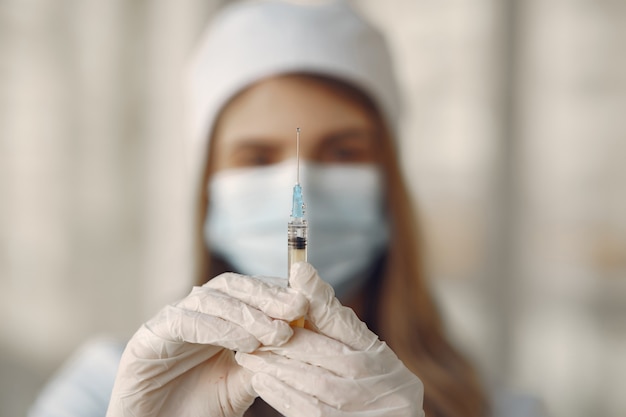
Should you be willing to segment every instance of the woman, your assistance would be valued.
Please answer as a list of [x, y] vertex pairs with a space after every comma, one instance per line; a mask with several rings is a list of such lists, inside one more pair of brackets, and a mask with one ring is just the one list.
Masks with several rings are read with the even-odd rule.
[[[325, 415], [482, 416], [488, 413], [486, 400], [473, 369], [445, 338], [440, 319], [423, 277], [413, 215], [400, 172], [393, 138], [399, 102], [386, 45], [379, 34], [340, 0], [301, 5], [277, 0], [238, 4], [227, 8], [206, 32], [191, 69], [190, 158], [198, 199], [198, 286], [181, 302], [165, 308], [134, 335], [122, 355], [107, 415], [216, 415], [234, 417], [242, 414], [299, 416]], [[296, 180], [295, 127], [302, 128], [300, 175], [310, 223], [310, 259], [292, 268], [288, 288], [257, 276], [286, 276], [286, 232], [291, 188]], [[304, 316], [307, 321], [304, 329], [288, 326], [289, 322]]]

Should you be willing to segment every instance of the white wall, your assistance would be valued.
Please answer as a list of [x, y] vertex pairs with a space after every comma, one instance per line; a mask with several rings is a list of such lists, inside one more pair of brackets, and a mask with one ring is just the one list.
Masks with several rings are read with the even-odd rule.
[[[626, 3], [618, 1], [494, 1], [361, 0], [353, 2], [387, 32], [395, 50], [407, 106], [401, 135], [405, 167], [425, 230], [429, 270], [453, 339], [477, 362], [486, 380], [541, 394], [553, 416], [623, 416], [626, 408], [622, 395], [626, 373], [626, 217], [626, 166], [621, 162], [626, 154], [626, 54], [622, 53], [626, 32]], [[180, 70], [191, 44], [218, 1], [32, 1], [6, 0], [0, 4], [0, 186], [0, 415], [21, 415], [42, 382], [81, 341], [100, 332], [126, 337], [161, 305], [185, 292], [190, 268], [183, 219], [185, 211], [180, 183], [183, 179], [180, 108]]]

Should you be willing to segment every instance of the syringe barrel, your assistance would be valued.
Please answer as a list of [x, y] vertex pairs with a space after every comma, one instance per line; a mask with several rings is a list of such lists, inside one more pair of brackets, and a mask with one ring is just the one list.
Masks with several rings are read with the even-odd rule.
[[288, 270], [290, 270], [292, 265], [297, 262], [307, 262], [307, 239], [308, 229], [307, 220], [300, 218], [293, 218], [288, 224]]
[[[307, 261], [307, 241], [308, 227], [306, 219], [296, 217], [292, 217], [288, 224], [288, 276], [289, 276], [291, 268], [294, 263]], [[293, 327], [305, 328], [305, 321], [304, 316], [295, 320], [289, 324]]]

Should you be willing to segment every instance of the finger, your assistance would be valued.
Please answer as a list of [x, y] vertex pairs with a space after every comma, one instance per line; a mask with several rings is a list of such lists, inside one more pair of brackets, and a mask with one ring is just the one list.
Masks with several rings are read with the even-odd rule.
[[255, 391], [261, 398], [285, 417], [317, 417], [321, 416], [330, 417], [338, 417], [344, 415], [340, 411], [333, 408], [313, 397], [295, 389], [276, 378], [267, 374], [259, 373], [252, 376], [252, 385]]
[[309, 263], [299, 262], [292, 266], [289, 281], [292, 288], [302, 293], [309, 300], [309, 309], [306, 317], [320, 332], [345, 344], [357, 350], [367, 350], [378, 344], [378, 336], [370, 331], [367, 327], [356, 315], [353, 310], [343, 306], [334, 296], [334, 292], [331, 286], [319, 277], [316, 270]]
[[365, 351], [355, 350], [338, 341], [321, 334], [305, 329], [297, 328], [288, 342], [281, 346], [261, 347], [260, 351], [268, 352], [326, 369], [337, 375], [347, 378], [364, 378], [374, 375], [380, 375], [390, 371], [391, 366], [398, 360], [395, 354], [383, 343], [378, 344], [376, 349]]
[[206, 283], [203, 287], [214, 289], [224, 293], [262, 311], [270, 317], [287, 321], [291, 321], [304, 315], [308, 307], [308, 302], [304, 296], [289, 288], [270, 284], [261, 279], [232, 273], [226, 273], [218, 276]]
[[261, 373], [269, 375], [300, 392], [313, 397], [335, 408], [348, 411], [362, 405], [369, 392], [365, 393], [359, 379], [342, 377], [329, 370], [304, 362], [288, 358], [268, 352], [256, 352], [252, 354], [240, 354], [236, 356], [237, 362], [244, 368], [254, 373]]
[[[293, 368], [294, 378], [287, 374], [289, 368], [280, 368], [277, 375], [267, 372], [256, 372], [252, 378], [252, 385], [257, 394], [286, 417], [295, 416], [294, 407], [300, 415], [334, 417], [344, 416], [357, 417], [388, 416], [424, 416], [420, 405], [423, 392], [421, 382], [416, 378], [371, 378], [364, 380], [354, 380], [321, 373], [311, 377], [303, 372], [307, 364], [299, 364]], [[317, 372], [312, 367], [305, 372]], [[410, 391], [411, 395], [406, 395], [406, 391]], [[403, 394], [396, 395], [399, 391]]]
[[[174, 306], [167, 306], [156, 316], [142, 327], [147, 330], [138, 332], [144, 340], [144, 344], [153, 345], [151, 334], [167, 341], [219, 346], [232, 350], [240, 350], [248, 353], [259, 347], [260, 341], [247, 330], [234, 323], [215, 316], [187, 310]], [[163, 356], [168, 356], [168, 352], [163, 352]]]
[[[257, 396], [252, 386], [251, 381], [253, 374], [248, 370], [238, 365], [235, 361], [233, 351], [222, 350], [217, 361], [213, 359], [210, 373], [212, 378], [197, 382], [208, 388], [212, 385], [218, 385], [225, 384], [225, 389], [220, 391], [214, 408], [220, 410], [222, 416], [242, 416], [252, 403]], [[206, 398], [196, 398], [200, 401], [206, 401]], [[180, 415], [180, 412], [176, 412], [172, 415]], [[213, 415], [207, 412], [206, 415]]]
[[222, 348], [218, 346], [189, 343], [175, 341], [158, 336], [150, 329], [145, 324], [135, 333], [127, 345], [120, 361], [120, 370], [124, 370], [124, 375], [132, 375], [133, 377], [118, 378], [118, 391], [123, 384], [125, 390], [131, 391], [144, 390], [154, 390], [165, 385], [175, 378], [217, 354]]
[[234, 324], [244, 329], [262, 344], [268, 345], [281, 344], [287, 341], [293, 333], [286, 321], [273, 319], [262, 311], [238, 299], [219, 291], [204, 287], [195, 287], [189, 295], [175, 305], [177, 307], [192, 312], [198, 313], [202, 316], [215, 317]]

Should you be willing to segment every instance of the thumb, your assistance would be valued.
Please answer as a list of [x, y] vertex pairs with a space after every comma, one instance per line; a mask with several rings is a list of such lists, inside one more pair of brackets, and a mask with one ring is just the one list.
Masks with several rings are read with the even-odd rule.
[[343, 343], [356, 350], [370, 350], [378, 341], [377, 335], [370, 331], [365, 324], [357, 316], [352, 309], [344, 306], [335, 298], [332, 286], [321, 279], [315, 269], [308, 263], [300, 262], [293, 265], [290, 272], [289, 282], [291, 287], [305, 296], [309, 301], [309, 308], [307, 318], [321, 333]]
[[237, 416], [242, 416], [258, 395], [254, 390], [252, 383], [253, 372], [236, 364], [234, 357], [229, 351], [229, 367], [231, 368], [226, 379], [227, 389], [219, 393], [219, 403], [224, 407], [230, 407], [230, 411], [224, 415]]

